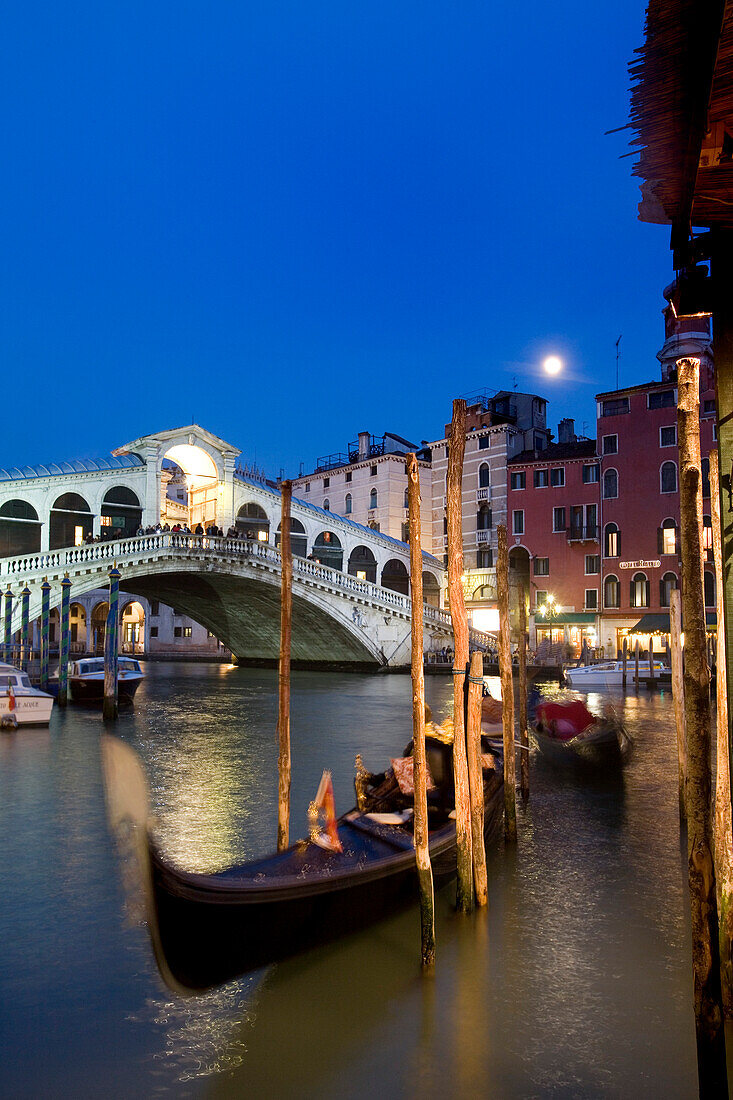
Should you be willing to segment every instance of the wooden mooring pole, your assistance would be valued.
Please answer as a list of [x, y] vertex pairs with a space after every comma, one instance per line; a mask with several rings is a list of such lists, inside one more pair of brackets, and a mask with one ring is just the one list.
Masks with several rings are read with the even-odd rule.
[[411, 662], [413, 722], [414, 811], [413, 826], [420, 901], [421, 925], [421, 960], [423, 968], [433, 967], [435, 957], [434, 890], [428, 838], [427, 775], [425, 736], [424, 648], [422, 561], [419, 469], [416, 456], [413, 452], [408, 458], [408, 500], [410, 563], [410, 583], [412, 607], [411, 624]]
[[671, 590], [670, 599], [671, 677], [676, 731], [678, 763], [678, 792], [680, 821], [686, 821], [686, 744], [682, 638], [681, 619], [681, 594], [679, 588]]
[[470, 807], [464, 712], [464, 683], [469, 650], [468, 637], [468, 622], [463, 590], [462, 476], [465, 447], [466, 402], [462, 398], [453, 401], [452, 425], [448, 451], [447, 496], [448, 576], [448, 590], [454, 641], [453, 675], [454, 723], [453, 760], [455, 799], [457, 854], [457, 887], [456, 902], [458, 910], [467, 913], [473, 909], [473, 880]]
[[529, 798], [529, 750], [527, 704], [527, 610], [528, 594], [523, 583], [518, 584], [519, 610], [519, 682], [518, 686], [519, 694], [519, 732], [521, 748], [520, 753], [520, 787], [522, 800], [525, 805]]
[[640, 641], [638, 636], [637, 636], [634, 649], [634, 681], [635, 689], [638, 693], [639, 683], [639, 674], [640, 652]]
[[711, 513], [716, 586], [717, 629], [715, 663], [716, 674], [717, 726], [714, 843], [718, 907], [721, 968], [721, 987], [724, 1012], [729, 1017], [733, 1015], [733, 819], [731, 809], [731, 795], [729, 753], [729, 720], [728, 709], [723, 569], [719, 463], [717, 449], [710, 452]]
[[27, 672], [30, 658], [30, 619], [29, 615], [30, 601], [30, 590], [26, 582], [21, 593], [21, 659], [20, 666], [22, 670]]
[[483, 677], [483, 654], [476, 650], [471, 656], [468, 694], [467, 717], [467, 752], [471, 809], [473, 874], [476, 906], [481, 907], [488, 904], [487, 872], [484, 833], [484, 802], [481, 742], [481, 720]]
[[500, 629], [498, 643], [501, 684], [504, 762], [504, 832], [506, 841], [517, 841], [516, 811], [516, 786], [514, 712], [514, 701], [510, 639], [508, 559], [507, 529], [505, 525], [499, 525], [497, 531], [498, 538], [497, 589]]
[[71, 581], [67, 572], [61, 582], [62, 596], [60, 622], [59, 671], [58, 675], [59, 681], [58, 697], [57, 702], [59, 707], [66, 707], [68, 700], [68, 674], [70, 639], [70, 595]]
[[625, 692], [627, 685], [627, 669], [628, 647], [628, 641], [626, 635], [623, 639], [622, 654], [622, 688]]
[[104, 650], [104, 685], [103, 716], [104, 720], [115, 720], [118, 715], [118, 661], [119, 639], [119, 588], [120, 572], [115, 565], [109, 571], [109, 604], [105, 627]]
[[685, 639], [684, 681], [687, 748], [686, 800], [688, 840], [688, 874], [691, 908], [692, 949], [699, 1085], [701, 1096], [728, 1095], [720, 975], [719, 939], [713, 854], [711, 753], [709, 671], [707, 663], [700, 513], [701, 481], [699, 430], [699, 359], [683, 358], [678, 361], [678, 437], [680, 472], [680, 496], [682, 580], [682, 603]]
[[50, 649], [50, 599], [51, 585], [45, 576], [41, 585], [41, 653], [40, 686], [42, 690], [46, 691], [48, 687], [49, 677]]
[[281, 567], [281, 598], [279, 672], [278, 747], [278, 821], [277, 844], [278, 851], [284, 851], [289, 845], [290, 796], [291, 778], [290, 729], [290, 679], [292, 612], [292, 584], [291, 515], [292, 483], [288, 480], [281, 482], [281, 538], [280, 545]]
[[9, 583], [5, 595], [4, 618], [4, 641], [3, 645], [4, 659], [5, 663], [12, 663], [13, 659], [12, 646], [12, 624], [13, 594]]

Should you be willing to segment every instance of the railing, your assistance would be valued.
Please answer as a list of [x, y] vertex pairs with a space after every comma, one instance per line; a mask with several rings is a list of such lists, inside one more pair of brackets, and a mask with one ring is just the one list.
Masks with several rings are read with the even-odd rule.
[[490, 499], [490, 487], [479, 487], [477, 490], [477, 502], [486, 501]]
[[567, 530], [567, 537], [568, 541], [597, 541], [599, 536], [599, 530], [598, 525], [593, 524], [585, 525], [571, 525]]
[[491, 529], [479, 529], [476, 533], [476, 543], [485, 543], [490, 541], [491, 533]]
[[[270, 563], [278, 568], [281, 564], [280, 550], [256, 540], [233, 539], [172, 533], [158, 533], [136, 536], [128, 539], [89, 544], [0, 560], [0, 576], [22, 580], [39, 580], [50, 573], [71, 570], [96, 563], [125, 566], [152, 553], [161, 556], [193, 554], [197, 556], [203, 552], [213, 552], [222, 557], [233, 557]], [[410, 615], [412, 606], [410, 597], [311, 560], [293, 556], [293, 573], [307, 581], [320, 581], [341, 592], [352, 593]], [[424, 604], [424, 620], [449, 629], [451, 623], [449, 612]], [[475, 632], [477, 645], [480, 632]]]

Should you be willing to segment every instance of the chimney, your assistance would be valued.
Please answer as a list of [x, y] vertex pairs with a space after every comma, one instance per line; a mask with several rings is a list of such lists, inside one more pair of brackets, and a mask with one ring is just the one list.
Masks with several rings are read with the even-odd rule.
[[358, 432], [358, 455], [359, 459], [363, 459], [369, 457], [370, 443], [370, 432]]
[[558, 427], [558, 443], [570, 443], [576, 440], [574, 425], [574, 419], [566, 418], [559, 422]]

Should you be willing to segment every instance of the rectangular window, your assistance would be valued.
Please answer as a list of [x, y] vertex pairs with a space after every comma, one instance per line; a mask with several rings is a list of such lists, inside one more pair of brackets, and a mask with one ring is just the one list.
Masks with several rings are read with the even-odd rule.
[[676, 446], [677, 441], [677, 436], [676, 425], [673, 425], [660, 428], [660, 447]]
[[310, 493], [310, 482], [306, 482], [305, 485], [305, 493]]
[[345, 474], [345, 482], [347, 483], [351, 483], [352, 479], [352, 472], [348, 470]]
[[524, 490], [526, 486], [526, 471], [523, 471], [511, 473], [511, 490]]
[[179, 638], [182, 636], [182, 627], [178, 626], [174, 626], [174, 637]]
[[402, 523], [402, 540], [405, 544], [409, 542], [409, 534], [410, 530], [409, 523]]
[[676, 527], [662, 527], [662, 555], [673, 555], [677, 553], [676, 544]]
[[533, 444], [535, 450], [539, 451], [545, 449], [546, 443], [546, 437], [539, 433], [534, 433], [534, 437]]
[[598, 590], [594, 588], [585, 590], [585, 606], [586, 610], [597, 610], [598, 604]]
[[153, 638], [157, 638], [158, 636], [158, 627], [156, 626], [151, 626], [150, 631], [150, 637]]
[[186, 638], [191, 638], [192, 636], [192, 628], [190, 627], [184, 627], [183, 630], [183, 637]]
[[609, 455], [618, 453], [618, 436], [617, 434], [602, 436], [603, 450], [603, 455]]
[[672, 388], [668, 390], [651, 392], [647, 394], [648, 400], [648, 409], [657, 409], [670, 407], [674, 407], [676, 403], [675, 392]]
[[537, 590], [535, 594], [535, 606], [540, 607], [545, 605], [547, 600], [548, 591]]
[[159, 613], [159, 600], [151, 600], [150, 607], [151, 617], [158, 617]]
[[565, 484], [565, 471], [563, 467], [550, 469], [550, 481], [552, 487], [563, 487]]
[[601, 407], [601, 417], [607, 417], [625, 414], [629, 413], [629, 399], [626, 397], [603, 401]]
[[524, 532], [524, 510], [515, 510], [512, 514], [512, 530], [514, 535], [522, 535]]
[[330, 477], [324, 477], [323, 481], [323, 485], [324, 489], [330, 487]]
[[487, 435], [479, 438], [479, 450], [485, 449], [489, 449], [490, 443], [490, 437]]
[[566, 513], [564, 507], [553, 508], [553, 532], [565, 532], [566, 528]]
[[370, 466], [370, 476], [376, 476], [377, 474], [377, 465], [374, 465]]
[[535, 557], [533, 563], [534, 576], [549, 576], [549, 557]]
[[548, 469], [540, 469], [534, 471], [534, 487], [536, 488], [548, 486]]
[[598, 483], [599, 479], [599, 467], [597, 463], [585, 464], [583, 466], [582, 480], [584, 484], [589, 484]]
[[493, 568], [493, 548], [479, 550], [477, 553], [477, 569], [489, 568]]
[[596, 574], [600, 572], [600, 555], [585, 555], [585, 575]]

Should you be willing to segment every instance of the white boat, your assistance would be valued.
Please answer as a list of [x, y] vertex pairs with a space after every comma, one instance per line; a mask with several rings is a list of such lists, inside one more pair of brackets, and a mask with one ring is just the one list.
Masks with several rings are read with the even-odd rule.
[[0, 728], [13, 728], [17, 725], [49, 725], [54, 702], [53, 696], [33, 687], [27, 674], [14, 666], [7, 664], [0, 664]]
[[[99, 703], [103, 702], [105, 671], [103, 657], [80, 659], [69, 664], [68, 682], [74, 702], [86, 702]], [[139, 661], [133, 658], [121, 657], [118, 660], [118, 698], [121, 703], [131, 702], [144, 676]]]
[[[586, 691], [622, 689], [623, 679], [623, 662], [619, 660], [598, 663], [585, 666], [571, 667], [564, 670], [565, 681], [575, 690]], [[662, 661], [654, 660], [650, 669], [650, 660], [639, 661], [639, 676], [646, 679], [652, 676], [658, 677], [662, 674], [668, 674], [669, 670]], [[633, 686], [635, 670], [634, 660], [629, 660], [626, 667], [627, 687]]]

